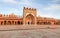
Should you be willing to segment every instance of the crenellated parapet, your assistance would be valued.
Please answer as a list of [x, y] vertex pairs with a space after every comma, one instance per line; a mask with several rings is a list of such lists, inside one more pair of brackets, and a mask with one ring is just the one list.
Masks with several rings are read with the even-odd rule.
[[24, 7], [25, 10], [33, 10], [31, 11], [35, 10], [36, 12], [36, 8], [32, 8]]
[[0, 14], [0, 17], [16, 17], [16, 15], [11, 15], [13, 14], [7, 15], [3, 14], [5, 15]]

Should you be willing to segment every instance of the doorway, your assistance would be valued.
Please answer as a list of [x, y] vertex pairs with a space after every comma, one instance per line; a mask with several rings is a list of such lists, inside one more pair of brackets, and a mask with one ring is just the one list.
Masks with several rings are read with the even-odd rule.
[[32, 25], [30, 24], [35, 24], [35, 19], [33, 15], [31, 14], [30, 14], [26, 16], [26, 21], [25, 19], [26, 23], [27, 24]]

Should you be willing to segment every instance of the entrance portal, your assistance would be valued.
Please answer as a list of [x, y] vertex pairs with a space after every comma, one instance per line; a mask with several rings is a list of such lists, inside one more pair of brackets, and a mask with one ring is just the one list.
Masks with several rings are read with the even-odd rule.
[[30, 24], [29, 21], [28, 24]]
[[25, 23], [30, 25], [31, 24], [35, 24], [35, 20], [34, 22], [35, 19], [33, 15], [30, 14], [26, 16], [26, 18]]

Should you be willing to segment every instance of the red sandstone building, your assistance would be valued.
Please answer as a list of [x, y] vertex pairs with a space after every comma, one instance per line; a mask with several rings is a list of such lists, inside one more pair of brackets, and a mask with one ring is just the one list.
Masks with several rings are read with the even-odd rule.
[[58, 19], [49, 18], [43, 17], [37, 17], [37, 16], [36, 12], [37, 13], [36, 9], [32, 8], [25, 8], [24, 6], [23, 11], [23, 17], [17, 17], [17, 16], [13, 14], [9, 15], [4, 15], [0, 14], [0, 25], [26, 25], [26, 24], [30, 25], [34, 24], [35, 25], [60, 25], [60, 20]]

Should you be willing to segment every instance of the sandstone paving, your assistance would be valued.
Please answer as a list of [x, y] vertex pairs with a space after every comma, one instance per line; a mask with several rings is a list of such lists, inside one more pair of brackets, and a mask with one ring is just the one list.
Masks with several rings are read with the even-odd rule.
[[0, 31], [0, 38], [60, 38], [60, 29], [35, 29], [33, 30], [19, 30], [7, 31]]

